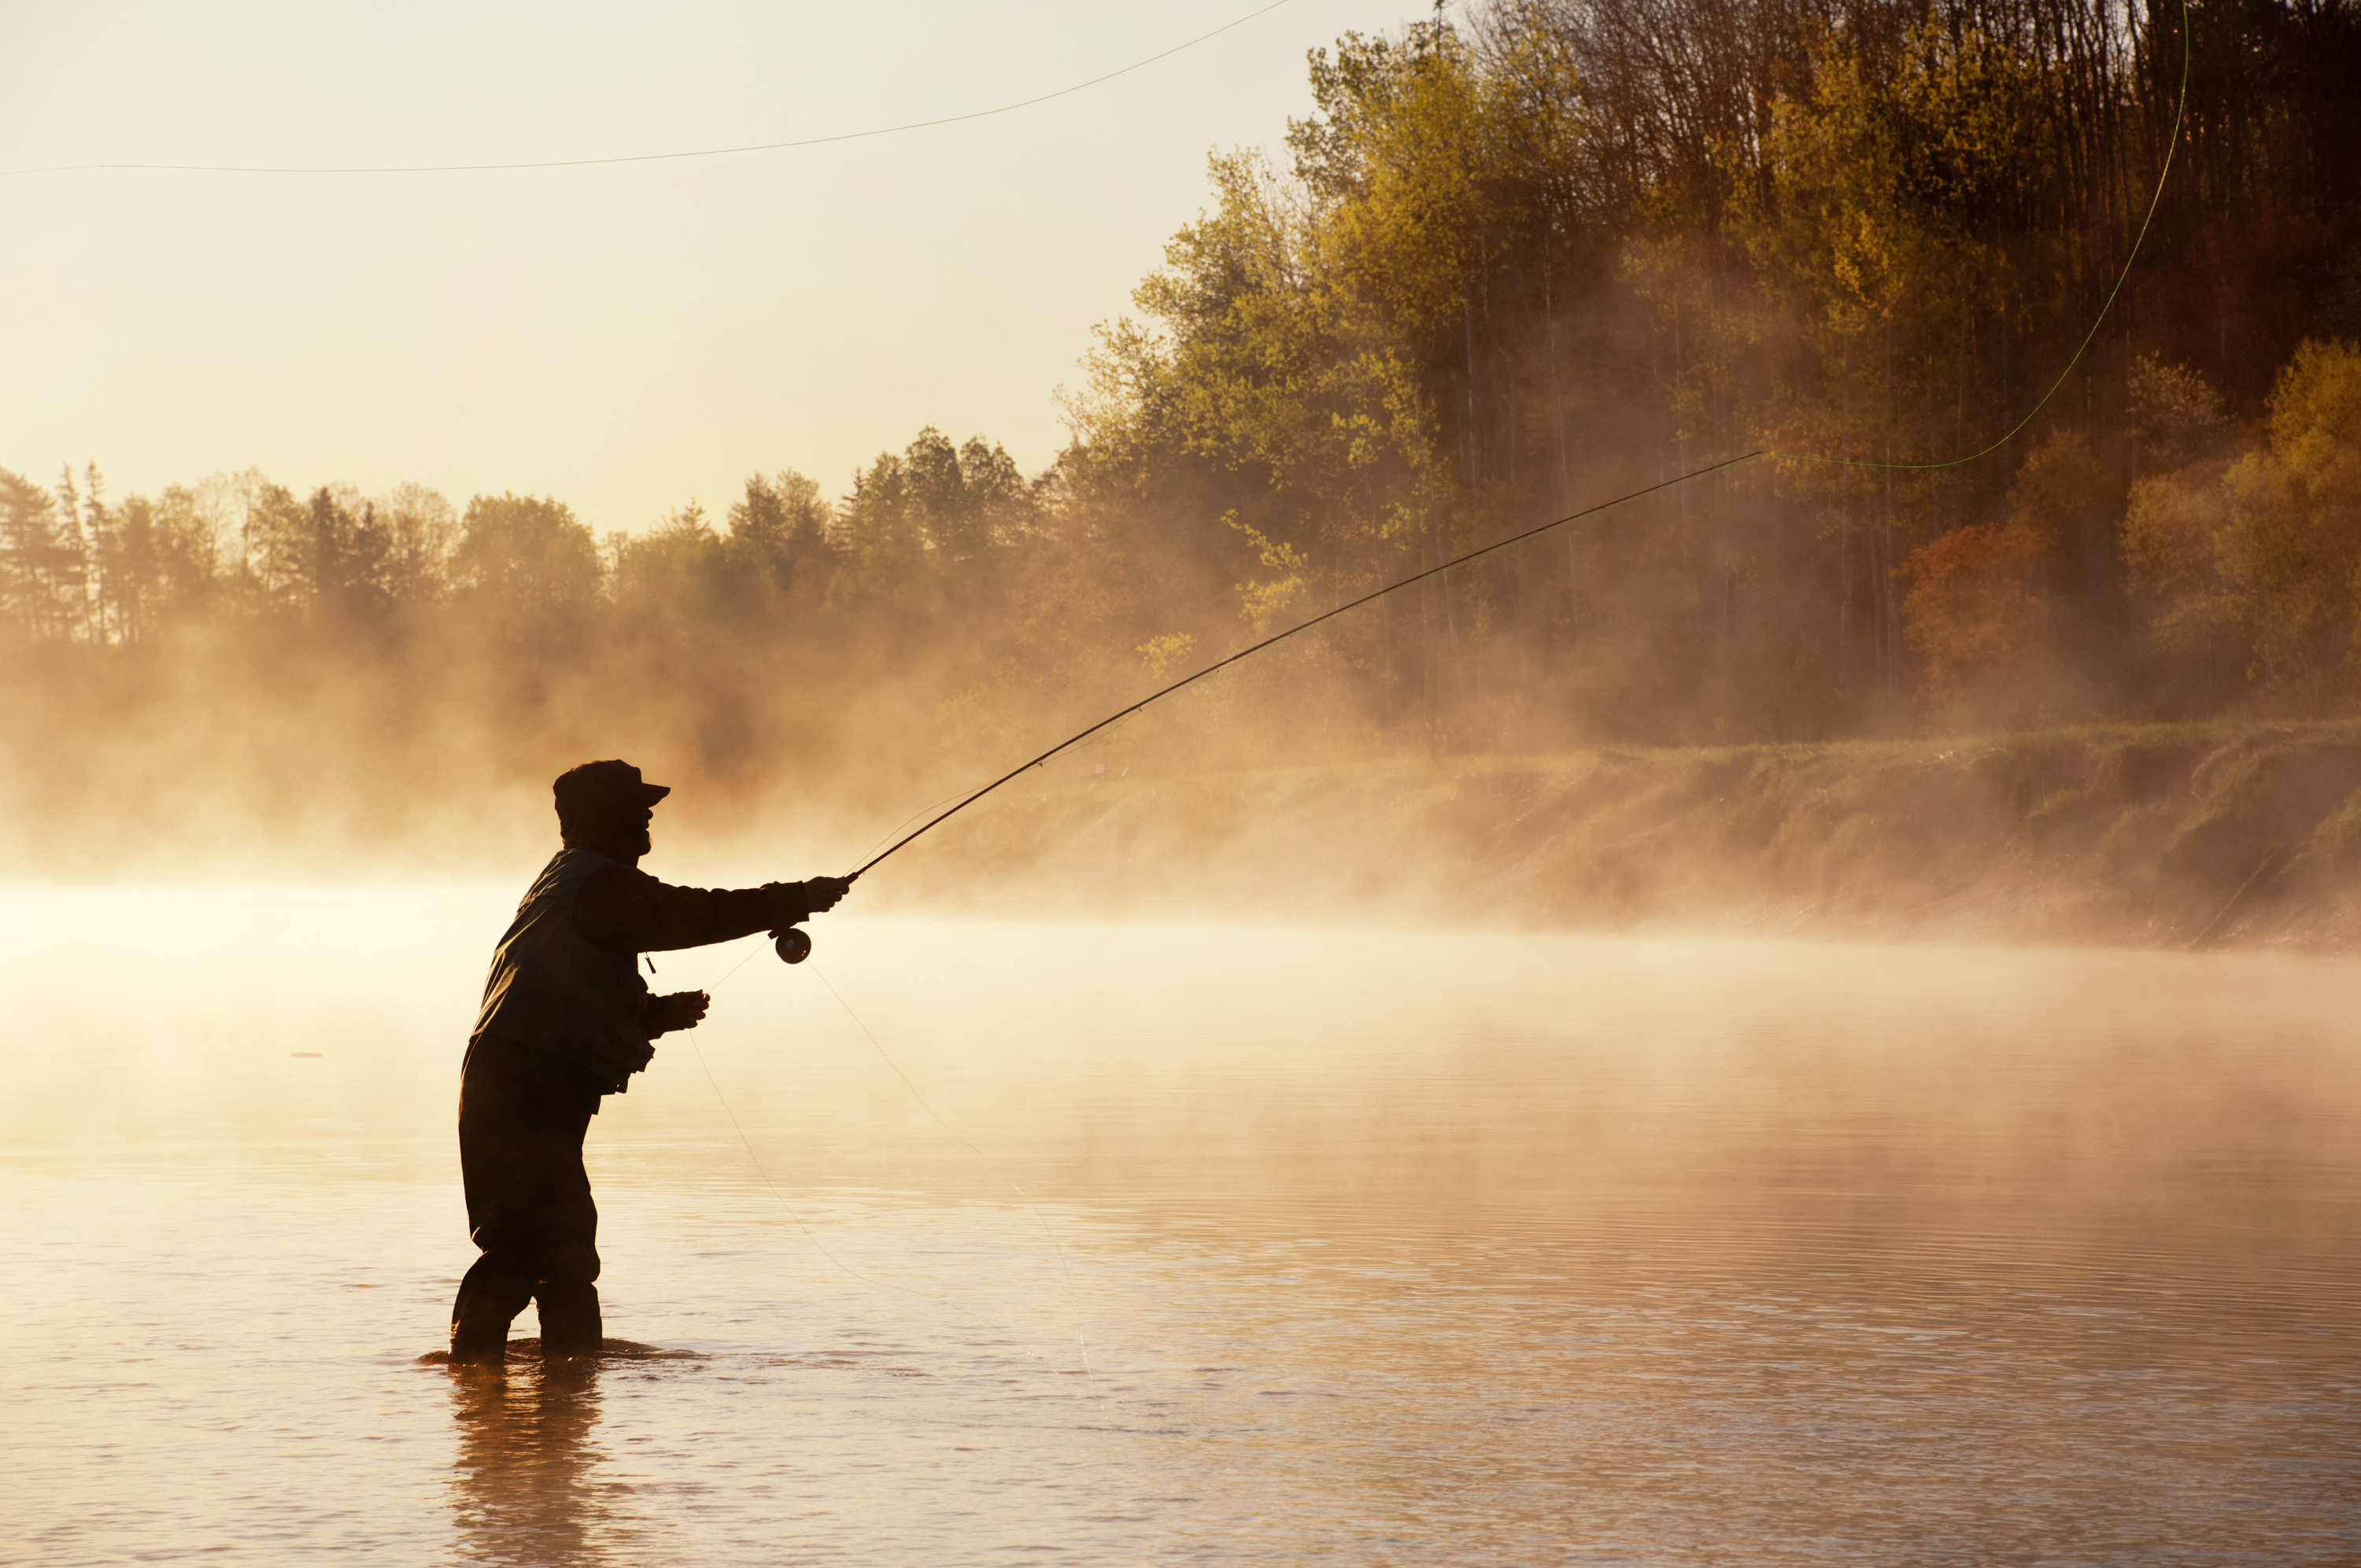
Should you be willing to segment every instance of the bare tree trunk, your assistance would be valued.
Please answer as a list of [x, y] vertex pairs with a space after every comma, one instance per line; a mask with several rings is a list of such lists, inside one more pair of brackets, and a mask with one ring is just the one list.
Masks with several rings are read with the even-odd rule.
[[[1552, 390], [1557, 483], [1554, 513], [1562, 517], [1572, 509], [1563, 370], [1554, 291], [1554, 256], [1545, 237], [1543, 243], [1543, 314]], [[1569, 652], [1579, 646], [1580, 632], [1577, 605], [1576, 559], [1573, 532], [1565, 532], [1566, 616], [1570, 630]]]
[[1885, 465], [1883, 476], [1883, 556], [1877, 584], [1881, 612], [1882, 654], [1884, 670], [1884, 696], [1890, 698], [1899, 695], [1901, 642], [1897, 604], [1894, 591], [1895, 559], [1894, 479], [1894, 441], [1896, 412], [1894, 380], [1893, 322], [1889, 313], [1884, 329], [1885, 433]]

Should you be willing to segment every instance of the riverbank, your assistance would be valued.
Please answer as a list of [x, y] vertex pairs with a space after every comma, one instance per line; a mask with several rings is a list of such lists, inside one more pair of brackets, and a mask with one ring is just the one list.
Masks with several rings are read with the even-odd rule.
[[1664, 750], [1608, 747], [1557, 755], [1444, 760], [1153, 778], [1071, 769], [944, 825], [926, 850], [897, 859], [882, 900], [961, 909], [1235, 914], [1329, 919], [1472, 922], [1579, 929], [1680, 927], [1966, 940], [2341, 948], [2361, 946], [2361, 721], [2267, 725], [2107, 726], [1946, 740]]

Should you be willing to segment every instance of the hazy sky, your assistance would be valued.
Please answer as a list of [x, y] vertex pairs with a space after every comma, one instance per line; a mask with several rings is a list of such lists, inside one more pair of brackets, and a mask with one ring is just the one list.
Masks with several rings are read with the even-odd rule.
[[[639, 527], [693, 497], [719, 513], [750, 470], [797, 466], [839, 494], [858, 465], [932, 422], [956, 440], [982, 432], [1037, 470], [1063, 443], [1052, 389], [1077, 384], [1092, 323], [1120, 313], [1168, 236], [1204, 206], [1209, 149], [1279, 143], [1288, 115], [1308, 113], [1303, 54], [1346, 30], [1386, 31], [1425, 8], [1391, 0], [1292, 0], [1190, 51], [1060, 101], [965, 125], [804, 149], [699, 160], [544, 171], [349, 177], [102, 172], [0, 175], [0, 465], [47, 483], [63, 463], [96, 460], [117, 495], [254, 466], [298, 491], [342, 478], [372, 492], [413, 478], [453, 497], [506, 490], [556, 495], [598, 528]], [[144, 4], [0, 0], [0, 170], [92, 161], [373, 164], [584, 158], [794, 139], [964, 113], [1071, 86], [1248, 15], [1267, 0], [1176, 0], [1127, 7], [1055, 0], [988, 7], [920, 0], [852, 7], [675, 0], [670, 4]]]

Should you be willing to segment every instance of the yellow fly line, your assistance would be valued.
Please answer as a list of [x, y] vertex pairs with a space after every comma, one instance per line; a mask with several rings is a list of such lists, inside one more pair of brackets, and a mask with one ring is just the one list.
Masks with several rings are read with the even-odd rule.
[[493, 163], [385, 166], [244, 166], [166, 163], [88, 163], [1, 170], [0, 176], [115, 171], [295, 176], [412, 175], [536, 170], [672, 161], [791, 150], [967, 123], [1018, 111], [1077, 93], [1141, 70], [1191, 49], [1290, 4], [1291, 0], [1270, 0], [1269, 4], [1212, 30], [1115, 71], [1036, 97], [982, 110], [928, 120], [775, 143], [583, 159]]
[[2180, 27], [2183, 44], [2183, 64], [2172, 130], [2167, 143], [2164, 161], [2147, 210], [2121, 269], [2092, 323], [2056, 379], [2017, 422], [1986, 446], [1962, 456], [1933, 461], [1878, 461], [1769, 450], [1760, 454], [1776, 460], [1877, 470], [1925, 471], [1962, 466], [1987, 456], [2011, 443], [2033, 422], [2077, 369], [2107, 318], [2130, 273], [2160, 203], [2184, 121], [2191, 58], [2190, 26], [2187, 0], [2182, 0]]

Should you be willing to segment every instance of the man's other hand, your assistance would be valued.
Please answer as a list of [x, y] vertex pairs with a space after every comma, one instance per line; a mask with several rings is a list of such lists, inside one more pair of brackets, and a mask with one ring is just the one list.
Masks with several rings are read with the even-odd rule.
[[650, 996], [641, 1019], [650, 1036], [696, 1027], [706, 1014], [709, 1005], [709, 996], [701, 990]]
[[808, 880], [803, 883], [809, 909], [815, 914], [831, 909], [844, 896], [851, 885], [851, 879], [819, 876]]

